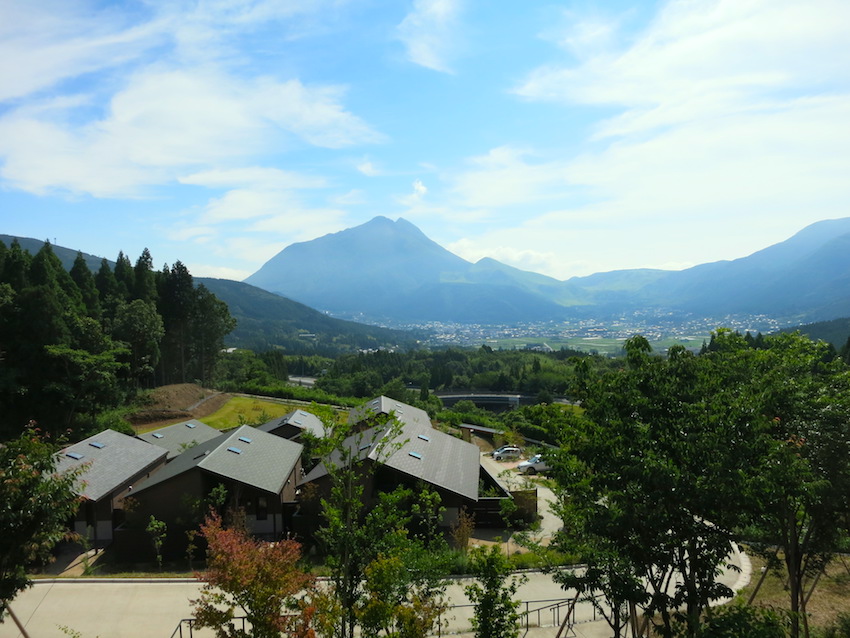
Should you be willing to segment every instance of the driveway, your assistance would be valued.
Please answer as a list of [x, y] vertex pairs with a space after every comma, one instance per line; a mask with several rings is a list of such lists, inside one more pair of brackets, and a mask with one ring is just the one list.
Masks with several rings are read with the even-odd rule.
[[552, 506], [556, 501], [556, 497], [552, 489], [548, 487], [546, 479], [540, 475], [528, 476], [519, 473], [516, 469], [522, 460], [510, 461], [496, 461], [490, 456], [484, 455], [480, 458], [482, 465], [508, 490], [537, 489], [538, 503], [538, 513], [542, 516], [540, 528], [533, 536], [539, 542], [546, 544], [562, 526], [561, 520], [552, 511]]

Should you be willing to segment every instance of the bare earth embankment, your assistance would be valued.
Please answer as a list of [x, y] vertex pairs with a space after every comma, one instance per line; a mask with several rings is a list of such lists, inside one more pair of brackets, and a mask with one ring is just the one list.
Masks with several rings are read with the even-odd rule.
[[144, 405], [135, 413], [128, 415], [127, 419], [137, 431], [145, 431], [191, 419], [201, 419], [217, 411], [231, 398], [230, 394], [204, 388], [196, 384], [184, 383], [159, 387], [149, 392]]

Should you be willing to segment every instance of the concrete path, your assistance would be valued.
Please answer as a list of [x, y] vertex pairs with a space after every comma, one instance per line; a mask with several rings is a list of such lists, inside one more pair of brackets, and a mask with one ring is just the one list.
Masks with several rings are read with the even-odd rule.
[[[12, 608], [31, 638], [61, 638], [70, 635], [59, 628], [64, 626], [80, 634], [82, 638], [170, 638], [182, 619], [192, 618], [191, 600], [199, 596], [201, 584], [194, 580], [90, 579], [62, 579], [39, 581], [13, 601]], [[554, 637], [566, 611], [571, 594], [560, 589], [547, 574], [530, 571], [516, 598], [523, 601], [520, 611], [528, 613], [522, 625], [527, 638]], [[516, 488], [531, 482], [538, 488], [539, 510], [543, 517], [539, 536], [542, 541], [560, 528], [561, 521], [548, 510], [555, 495], [537, 478], [529, 479], [520, 475], [513, 469], [518, 462], [502, 464], [484, 456], [481, 461], [491, 467], [509, 487]], [[442, 619], [442, 635], [454, 634], [470, 638], [473, 609], [463, 590], [468, 581], [457, 579], [448, 587], [447, 596], [453, 606]], [[612, 634], [606, 622], [598, 619], [591, 603], [580, 603], [575, 607], [573, 628], [563, 635], [579, 638], [607, 638]], [[751, 566], [746, 554], [736, 552], [730, 559], [741, 571], [725, 570], [718, 579], [737, 592], [750, 581]], [[8, 616], [0, 626], [0, 638], [18, 638], [23, 636]], [[210, 630], [194, 630], [192, 638], [207, 638], [213, 635]]]
[[[201, 584], [192, 580], [90, 579], [57, 579], [40, 581], [13, 600], [12, 608], [32, 638], [62, 638], [68, 635], [59, 628], [65, 626], [81, 634], [82, 638], [169, 638], [181, 620], [192, 616], [191, 600], [198, 597]], [[556, 610], [551, 609], [554, 602], [570, 600], [570, 594], [560, 589], [546, 573], [530, 572], [518, 592], [517, 599], [524, 601], [520, 611], [528, 611], [528, 637], [554, 636], [566, 610], [565, 604]], [[443, 620], [443, 634], [467, 634], [471, 632], [470, 620], [473, 610], [463, 590], [467, 582], [457, 579], [448, 588], [447, 595], [453, 606]], [[611, 635], [606, 622], [595, 619], [593, 607], [587, 602], [576, 606], [572, 635], [581, 638], [603, 638]], [[731, 559], [742, 571], [726, 570], [719, 579], [737, 591], [749, 581], [749, 561], [744, 554], [736, 553]], [[8, 617], [0, 627], [0, 638], [16, 638], [23, 636]], [[193, 638], [207, 638], [213, 635], [211, 631], [193, 631]]]

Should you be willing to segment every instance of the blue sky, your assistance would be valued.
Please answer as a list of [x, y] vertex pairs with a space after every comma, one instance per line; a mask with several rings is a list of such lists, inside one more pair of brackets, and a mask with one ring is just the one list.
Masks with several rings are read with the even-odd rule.
[[738, 258], [785, 239], [814, 221], [850, 216], [850, 52], [847, 42], [850, 4], [845, 0], [737, 0], [506, 2], [487, 0], [126, 0], [115, 2], [64, 0], [0, 0], [0, 233], [39, 238], [113, 259], [121, 249], [134, 261], [146, 246], [158, 267], [181, 259], [195, 275], [243, 279], [287, 245], [364, 223], [376, 215], [410, 220], [437, 242], [472, 262], [485, 256], [562, 279], [621, 268], [681, 268], [710, 261]]

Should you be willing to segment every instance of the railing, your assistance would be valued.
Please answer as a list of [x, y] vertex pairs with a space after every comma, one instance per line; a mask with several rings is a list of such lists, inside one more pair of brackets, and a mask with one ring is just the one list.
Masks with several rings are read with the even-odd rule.
[[[595, 604], [589, 608], [593, 611], [587, 618], [576, 618], [576, 598], [568, 599], [548, 599], [525, 601], [520, 606], [525, 608], [520, 613], [522, 624], [526, 632], [532, 627], [552, 626], [570, 629], [573, 625], [599, 620]], [[437, 636], [450, 635], [456, 633], [468, 633], [469, 629], [460, 632], [456, 631], [444, 631], [444, 625], [448, 630], [449, 620], [444, 620], [444, 616], [453, 610], [474, 608], [473, 604], [451, 605], [439, 618], [437, 624]], [[181, 620], [169, 638], [194, 638], [196, 620], [191, 618]], [[231, 620], [236, 623], [241, 623], [241, 628], [243, 632], [247, 630], [247, 617], [236, 617]], [[543, 625], [544, 621], [548, 623], [551, 616], [551, 624]]]
[[[193, 617], [188, 619], [182, 619], [177, 626], [169, 638], [192, 638], [194, 627], [196, 621]], [[245, 630], [245, 619], [242, 617], [242, 629]], [[186, 631], [184, 633], [184, 626], [186, 627]]]
[[[596, 621], [600, 619], [595, 606], [590, 607], [591, 612], [585, 617], [577, 618], [576, 611], [576, 598], [568, 599], [547, 599], [528, 601], [523, 602], [521, 606], [525, 608], [520, 613], [522, 626], [527, 633], [530, 628], [548, 626], [570, 628], [575, 625]], [[447, 614], [453, 610], [474, 608], [473, 604], [451, 605], [439, 619], [437, 625], [437, 636], [450, 635], [456, 633], [467, 633], [471, 630], [466, 628], [462, 631], [444, 631], [448, 626], [449, 622], [443, 620], [443, 615]], [[582, 605], [582, 609], [588, 608]]]

